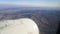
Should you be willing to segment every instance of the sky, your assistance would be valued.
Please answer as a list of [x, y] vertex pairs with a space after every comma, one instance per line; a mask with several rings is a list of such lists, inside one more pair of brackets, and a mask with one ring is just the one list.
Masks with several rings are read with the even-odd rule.
[[24, 2], [22, 1], [27, 2], [59, 2], [60, 0], [0, 0], [0, 2]]
[[32, 6], [42, 6], [55, 7], [60, 7], [60, 0], [0, 0], [0, 4], [14, 4], [19, 5]]

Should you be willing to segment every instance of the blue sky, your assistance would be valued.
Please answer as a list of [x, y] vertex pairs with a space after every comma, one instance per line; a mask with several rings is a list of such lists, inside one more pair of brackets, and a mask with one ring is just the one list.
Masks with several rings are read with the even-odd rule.
[[55, 3], [56, 2], [60, 2], [60, 0], [0, 0], [0, 2], [51, 2]]
[[55, 7], [60, 7], [60, 0], [0, 0], [0, 4], [15, 4], [20, 5], [33, 6], [42, 6]]

